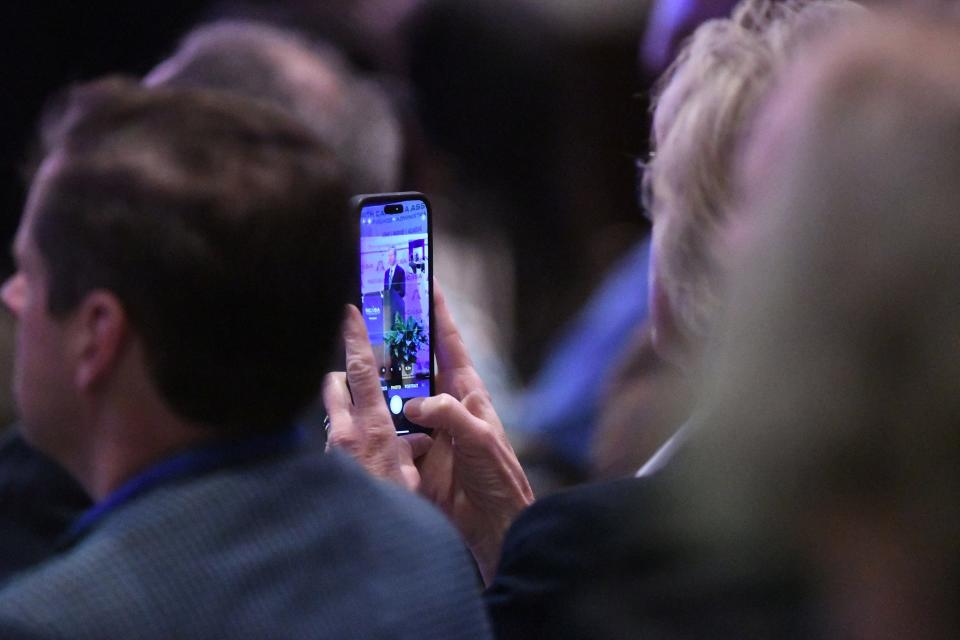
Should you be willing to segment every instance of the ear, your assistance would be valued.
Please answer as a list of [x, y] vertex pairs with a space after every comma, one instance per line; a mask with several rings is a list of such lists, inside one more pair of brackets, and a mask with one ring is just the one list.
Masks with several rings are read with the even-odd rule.
[[87, 391], [94, 387], [105, 379], [117, 368], [129, 331], [129, 322], [123, 306], [114, 294], [103, 290], [96, 290], [87, 294], [80, 304], [73, 319], [77, 364], [75, 371], [75, 383], [80, 390]]

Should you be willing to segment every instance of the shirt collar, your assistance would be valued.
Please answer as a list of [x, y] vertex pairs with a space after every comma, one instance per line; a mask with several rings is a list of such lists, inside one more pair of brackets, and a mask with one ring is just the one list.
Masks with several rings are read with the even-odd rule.
[[678, 449], [682, 448], [686, 443], [695, 427], [691, 426], [691, 422], [689, 421], [681, 426], [652, 456], [636, 473], [635, 477], [640, 478], [654, 475], [667, 465], [674, 457]]

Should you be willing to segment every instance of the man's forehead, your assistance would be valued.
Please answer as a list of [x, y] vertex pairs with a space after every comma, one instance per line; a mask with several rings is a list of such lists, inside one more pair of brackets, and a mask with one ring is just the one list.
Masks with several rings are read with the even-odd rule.
[[11, 248], [15, 256], [22, 257], [27, 249], [29, 230], [47, 186], [54, 180], [64, 163], [63, 153], [59, 151], [53, 151], [46, 156], [34, 174], [16, 233], [13, 239]]
[[30, 241], [28, 235], [28, 231], [32, 218], [28, 213], [29, 209], [25, 209], [16, 232], [10, 245], [10, 252], [18, 267], [23, 267], [30, 259]]
[[34, 174], [31, 182], [21, 219], [21, 230], [32, 211], [36, 209], [45, 189], [52, 181], [63, 166], [63, 154], [59, 152], [54, 152], [46, 156]]
[[43, 188], [50, 183], [61, 170], [65, 163], [65, 155], [63, 150], [55, 149], [46, 155], [34, 174], [31, 183], [25, 208], [25, 213], [33, 207]]

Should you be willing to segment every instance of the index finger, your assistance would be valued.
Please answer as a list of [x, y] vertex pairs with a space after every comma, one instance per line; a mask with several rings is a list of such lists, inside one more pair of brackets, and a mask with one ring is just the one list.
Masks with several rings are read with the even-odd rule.
[[352, 305], [347, 306], [342, 328], [345, 350], [346, 376], [356, 409], [362, 409], [384, 405], [383, 392], [375, 358], [370, 344], [365, 322], [358, 309]]
[[322, 388], [322, 399], [329, 421], [327, 437], [327, 445], [328, 449], [334, 446], [346, 449], [352, 453], [358, 450], [364, 434], [356, 428], [351, 415], [352, 402], [346, 384], [345, 374], [341, 372], [331, 372], [324, 377]]

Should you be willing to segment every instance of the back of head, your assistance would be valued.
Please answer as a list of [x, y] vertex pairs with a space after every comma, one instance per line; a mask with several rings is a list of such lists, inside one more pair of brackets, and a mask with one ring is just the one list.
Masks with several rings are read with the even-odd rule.
[[198, 27], [185, 36], [175, 54], [147, 75], [144, 82], [149, 85], [207, 88], [228, 91], [278, 107], [307, 125], [320, 140], [334, 151], [345, 168], [352, 192], [370, 193], [396, 190], [400, 176], [402, 149], [400, 125], [389, 99], [375, 82], [359, 76], [335, 49], [309, 40], [291, 31], [255, 22], [223, 21]]
[[[853, 542], [836, 556], [816, 558], [848, 587], [908, 596], [888, 609], [870, 606], [857, 614], [862, 623], [908, 613], [887, 630], [891, 637], [926, 637], [923, 632], [957, 621], [940, 599], [960, 585], [960, 499], [960, 339], [960, 215], [960, 27], [915, 23], [900, 16], [839, 36], [821, 53], [800, 64], [763, 114], [747, 154], [746, 209], [754, 226], [731, 273], [732, 295], [707, 388], [700, 465], [708, 470], [697, 503], [703, 517], [694, 527], [720, 536], [731, 529], [801, 543], [813, 555]], [[919, 593], [931, 611], [909, 616]], [[876, 571], [869, 580], [857, 572], [859, 561]]]
[[92, 290], [107, 289], [119, 299], [144, 350], [148, 371], [165, 401], [182, 418], [235, 432], [271, 430], [286, 425], [316, 392], [327, 365], [356, 262], [345, 191], [335, 159], [305, 128], [275, 110], [221, 93], [168, 88], [149, 89], [121, 80], [105, 80], [77, 88], [44, 123], [46, 158], [36, 181], [32, 208], [34, 241], [48, 269], [49, 312], [64, 317]]
[[754, 115], [791, 58], [813, 48], [810, 42], [834, 24], [859, 15], [863, 9], [848, 0], [807, 0], [783, 2], [768, 0], [745, 0], [738, 5], [730, 19], [710, 20], [699, 27], [660, 81], [656, 92], [652, 138], [656, 153], [647, 169], [646, 181], [652, 195], [652, 214], [659, 253], [657, 260], [663, 285], [683, 334], [702, 339], [709, 331], [710, 319], [717, 307], [720, 270], [716, 247], [720, 230], [726, 225], [734, 193], [732, 177], [735, 152], [739, 141], [749, 131]]

